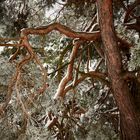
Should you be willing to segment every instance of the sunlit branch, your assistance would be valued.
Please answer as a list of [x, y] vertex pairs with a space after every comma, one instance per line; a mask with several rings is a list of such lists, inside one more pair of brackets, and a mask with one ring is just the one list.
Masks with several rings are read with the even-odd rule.
[[61, 81], [59, 85], [56, 93], [54, 97], [54, 99], [57, 99], [58, 97], [62, 97], [63, 95], [64, 90], [67, 84], [70, 80], [72, 80], [73, 75], [73, 71], [74, 59], [76, 57], [78, 50], [80, 46], [80, 43], [82, 42], [78, 41], [76, 42], [75, 42], [71, 53], [70, 60], [70, 64], [68, 66], [66, 74], [62, 80]]

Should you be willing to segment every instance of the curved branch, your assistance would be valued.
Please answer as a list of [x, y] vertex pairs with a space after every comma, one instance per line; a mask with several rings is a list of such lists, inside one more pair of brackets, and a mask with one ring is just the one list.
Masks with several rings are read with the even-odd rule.
[[22, 32], [23, 35], [27, 35], [32, 34], [36, 35], [43, 34], [47, 34], [54, 30], [56, 30], [63, 34], [64, 34], [69, 37], [72, 38], [78, 38], [82, 40], [94, 41], [100, 38], [100, 33], [99, 31], [89, 32], [91, 33], [83, 32], [78, 32], [74, 31], [68, 27], [59, 23], [54, 23], [47, 26], [44, 26], [35, 28], [31, 28], [23, 29]]
[[25, 57], [22, 61], [18, 63], [15, 74], [13, 76], [11, 80], [9, 81], [8, 92], [6, 96], [6, 101], [5, 102], [2, 106], [2, 110], [5, 110], [7, 107], [11, 99], [12, 94], [13, 90], [13, 88], [15, 84], [18, 79], [18, 75], [22, 67], [31, 60], [31, 56], [29, 55]]
[[[84, 75], [77, 80], [75, 82], [75, 86], [79, 86], [77, 85], [79, 84], [87, 78], [90, 77], [96, 79], [97, 79], [108, 86], [110, 86], [109, 80], [108, 82], [106, 79], [107, 78], [106, 74], [99, 72], [93, 71], [91, 71], [87, 73], [83, 73]], [[63, 93], [63, 97], [62, 95], [63, 98], [67, 92], [73, 88], [73, 83], [72, 83], [66, 87]]]
[[78, 41], [76, 42], [74, 43], [76, 44], [74, 44], [70, 58], [70, 64], [68, 66], [67, 71], [65, 76], [61, 81], [59, 85], [56, 93], [54, 97], [54, 99], [57, 99], [59, 97], [63, 97], [63, 93], [67, 84], [70, 80], [72, 80], [73, 73], [72, 75], [73, 71], [74, 59], [76, 57], [78, 50], [80, 46], [80, 43], [82, 42]]

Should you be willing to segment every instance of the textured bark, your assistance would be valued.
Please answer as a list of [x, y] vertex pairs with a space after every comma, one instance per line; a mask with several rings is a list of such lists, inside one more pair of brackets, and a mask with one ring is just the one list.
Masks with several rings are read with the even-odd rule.
[[58, 88], [56, 93], [54, 97], [54, 99], [57, 99], [59, 97], [64, 97], [64, 92], [65, 88], [69, 81], [71, 81], [73, 76], [73, 70], [74, 60], [77, 54], [78, 50], [80, 46], [80, 41], [78, 41], [74, 44], [70, 58], [70, 64], [68, 66], [66, 74], [61, 81]]
[[132, 95], [129, 90], [127, 82], [123, 79], [122, 74], [123, 71], [121, 58], [120, 51], [119, 51], [114, 29], [113, 22], [113, 17], [112, 0], [98, 0], [97, 3], [97, 5], [99, 13], [99, 19], [101, 34], [102, 39], [105, 49], [105, 54], [107, 61], [108, 73], [110, 78], [114, 96], [115, 99], [119, 108], [120, 113], [121, 125], [121, 138], [124, 140], [139, 140], [140, 138], [140, 125], [138, 116], [137, 112], [135, 108], [134, 101], [132, 97]]
[[34, 35], [38, 35], [47, 34], [54, 30], [55, 30], [61, 33], [66, 35], [67, 36], [71, 38], [80, 38], [78, 39], [83, 40], [94, 41], [100, 39], [100, 33], [99, 31], [89, 32], [77, 32], [73, 30], [66, 26], [59, 23], [53, 23], [47, 26], [45, 26], [34, 28], [27, 28], [22, 30], [22, 34], [25, 35], [33, 34]]

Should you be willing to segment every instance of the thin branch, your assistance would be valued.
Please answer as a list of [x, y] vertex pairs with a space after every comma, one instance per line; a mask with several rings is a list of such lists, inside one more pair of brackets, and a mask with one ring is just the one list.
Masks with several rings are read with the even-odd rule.
[[140, 18], [136, 16], [131, 12], [139, 5], [140, 5], [140, 1], [138, 0], [136, 0], [134, 3], [129, 6], [129, 8], [126, 8], [126, 13], [124, 19], [124, 23], [127, 23], [130, 16], [132, 16], [134, 18]]
[[19, 103], [21, 106], [21, 108], [23, 112], [26, 119], [30, 116], [29, 115], [28, 112], [27, 112], [25, 107], [22, 101], [19, 91], [18, 87], [20, 79], [20, 75], [21, 75], [19, 70], [17, 77], [17, 80], [15, 84], [15, 87], [17, 95], [17, 99]]
[[82, 57], [81, 54], [79, 60], [75, 74], [75, 76], [73, 80], [73, 85], [75, 88], [75, 84], [78, 78], [79, 74], [79, 71], [78, 73], [79, 69], [81, 63]]
[[44, 93], [44, 91], [45, 91], [47, 86], [46, 85], [47, 77], [47, 73], [46, 69], [45, 69], [36, 55], [35, 54], [34, 58], [36, 62], [40, 67], [42, 72], [42, 77], [43, 85], [41, 89], [39, 91], [40, 93]]
[[103, 61], [102, 57], [97, 64], [95, 68], [95, 71], [97, 71], [102, 63]]
[[93, 45], [95, 48], [97, 52], [103, 60], [104, 59], [105, 59], [103, 48], [99, 45], [101, 44], [95, 42], [94, 44], [93, 42]]
[[60, 67], [53, 71], [49, 73], [48, 74], [49, 77], [51, 75], [62, 69], [70, 63], [69, 61], [68, 63], [66, 63]]
[[0, 47], [11, 47], [9, 46], [14, 47], [19, 47], [23, 45], [19, 44], [0, 44]]
[[97, 13], [96, 13], [93, 18], [92, 21], [88, 27], [86, 27], [85, 31], [90, 31], [92, 27], [95, 23], [95, 22], [97, 19]]
[[17, 96], [17, 101], [18, 101], [20, 106], [23, 113], [24, 119], [24, 123], [21, 127], [21, 128], [18, 133], [19, 134], [20, 134], [26, 131], [27, 127], [28, 120], [29, 118], [29, 114], [25, 107], [25, 106], [21, 98], [19, 90], [20, 76], [21, 75], [20, 71], [18, 71], [16, 83], [15, 84], [15, 88]]
[[0, 41], [19, 41], [21, 39], [19, 38], [0, 38]]
[[9, 84], [8, 88], [8, 92], [6, 96], [6, 100], [2, 107], [3, 110], [5, 110], [11, 99], [12, 94], [13, 90], [13, 88], [17, 80], [18, 75], [21, 68], [27, 63], [31, 60], [31, 56], [29, 55], [25, 57], [22, 61], [18, 63], [16, 71], [14, 75], [10, 81]]

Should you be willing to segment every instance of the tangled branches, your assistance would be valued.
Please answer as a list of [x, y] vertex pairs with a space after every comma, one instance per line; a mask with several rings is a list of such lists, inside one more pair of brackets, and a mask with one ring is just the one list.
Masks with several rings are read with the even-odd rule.
[[[39, 60], [37, 56], [34, 52], [29, 42], [29, 35], [40, 35], [47, 34], [52, 31], [55, 30], [59, 31], [60, 33], [64, 34], [69, 37], [74, 38], [78, 38], [79, 40], [74, 43], [74, 45], [70, 58], [70, 63], [69, 63], [66, 75], [61, 81], [58, 88], [55, 98], [59, 97], [64, 97], [66, 93], [70, 88], [72, 86], [70, 86], [65, 89], [66, 86], [69, 81], [71, 81], [73, 76], [72, 75], [73, 71], [74, 59], [75, 59], [79, 48], [81, 43], [85, 41], [94, 41], [99, 40], [100, 36], [100, 32], [99, 31], [91, 32], [76, 32], [72, 30], [66, 26], [62, 25], [58, 23], [54, 23], [47, 26], [39, 27], [35, 28], [31, 28], [23, 29], [21, 32], [21, 37], [19, 38], [20, 40], [18, 44], [0, 44], [0, 46], [11, 46], [18, 47], [17, 51], [15, 53], [12, 57], [11, 60], [15, 59], [18, 54], [20, 48], [22, 47], [27, 50], [28, 53], [22, 61], [17, 64], [17, 68], [15, 74], [11, 80], [9, 85], [8, 92], [7, 96], [6, 101], [2, 106], [2, 110], [4, 110], [7, 106], [10, 100], [14, 85], [19, 78], [17, 78], [23, 66], [33, 60], [40, 66], [42, 73], [42, 78], [43, 76], [42, 82], [43, 80], [43, 86], [40, 91], [41, 92], [43, 93], [45, 91], [46, 87], [46, 75], [47, 77], [46, 71], [43, 67]], [[87, 77], [92, 75], [93, 77], [95, 76], [99, 78], [99, 79], [103, 79], [107, 82], [105, 79], [106, 79], [106, 77], [103, 73], [94, 71], [94, 72], [93, 76], [91, 72], [85, 76], [80, 79], [77, 79], [76, 85]], [[7, 40], [11, 40], [9, 39], [4, 39]], [[98, 51], [99, 47], [97, 50]]]
[[[54, 30], [58, 31], [63, 34], [69, 37], [74, 39], [73, 44], [72, 52], [70, 53], [70, 57], [66, 73], [65, 75], [60, 82], [56, 93], [54, 96], [54, 99], [61, 98], [63, 99], [68, 91], [73, 90], [79, 84], [87, 78], [89, 77], [92, 79], [93, 85], [94, 87], [94, 80], [97, 79], [110, 88], [110, 84], [107, 73], [98, 70], [103, 60], [105, 60], [102, 48], [97, 46], [95, 48], [99, 54], [99, 55], [102, 59], [99, 62], [94, 70], [91, 71], [90, 72], [88, 68], [90, 59], [89, 52], [88, 50], [87, 71], [88, 72], [82, 71], [79, 68], [81, 62], [80, 58], [79, 61], [78, 66], [75, 66], [75, 61], [79, 56], [79, 51], [83, 43], [89, 41], [96, 41], [100, 40], [100, 32], [98, 31], [88, 32], [89, 28], [84, 32], [78, 32], [74, 31], [66, 26], [62, 25], [58, 23], [54, 23], [47, 26], [34, 28], [29, 28], [21, 30], [21, 34], [20, 38], [16, 39], [20, 42], [16, 44], [0, 44], [0, 46], [9, 46], [16, 47], [17, 51], [13, 55], [9, 61], [13, 61], [17, 56], [18, 55], [21, 48], [26, 49], [27, 53], [24, 57], [17, 65], [16, 70], [13, 77], [12, 78], [9, 83], [8, 92], [6, 96], [6, 100], [1, 106], [1, 108], [0, 113], [3, 114], [7, 107], [12, 97], [12, 94], [15, 88], [16, 95], [18, 103], [22, 111], [24, 118], [24, 124], [22, 128], [24, 131], [32, 114], [29, 114], [28, 109], [28, 105], [34, 103], [34, 101], [39, 95], [44, 93], [47, 87], [46, 81], [47, 77], [47, 73], [45, 69], [41, 63], [37, 55], [34, 51], [30, 43], [29, 42], [29, 36], [32, 35], [42, 35], [47, 34]], [[42, 82], [43, 84], [36, 93], [31, 92], [31, 94], [26, 96], [28, 96], [27, 99], [24, 103], [20, 95], [21, 86], [22, 71], [24, 66], [28, 64], [29, 64], [30, 61], [34, 61], [40, 68], [42, 76]], [[51, 125], [47, 126], [54, 131], [56, 131], [52, 128], [57, 126], [60, 130], [65, 128], [58, 127], [62, 125], [56, 116], [55, 118], [52, 113], [50, 118], [51, 122]], [[124, 43], [126, 46], [130, 46], [122, 40], [118, 38], [118, 43], [120, 44]], [[7, 40], [15, 40], [15, 39], [2, 39], [2, 41]], [[57, 137], [64, 134], [60, 132]], [[67, 115], [71, 112], [67, 111]], [[91, 24], [93, 25], [94, 26], [92, 22]]]
[[[24, 123], [19, 132], [18, 133], [20, 134], [25, 132], [27, 127], [28, 121], [31, 117], [28, 111], [28, 105], [34, 102], [34, 98], [35, 99], [46, 90], [47, 86], [46, 82], [47, 74], [46, 70], [45, 69], [38, 58], [38, 57], [34, 52], [29, 42], [29, 35], [34, 34], [34, 35], [38, 35], [47, 34], [53, 30], [58, 30], [59, 32], [64, 34], [72, 38], [78, 38], [79, 40], [74, 43], [74, 46], [71, 55], [70, 59], [70, 63], [69, 63], [66, 76], [61, 81], [56, 94], [55, 97], [60, 96], [60, 97], [64, 97], [66, 93], [65, 88], [68, 82], [72, 80], [73, 78], [73, 74], [72, 76], [73, 70], [74, 60], [76, 57], [81, 41], [88, 40], [95, 40], [99, 39], [101, 33], [97, 32], [92, 33], [82, 32], [76, 32], [72, 30], [65, 26], [58, 23], [54, 23], [45, 27], [34, 28], [36, 29], [30, 28], [24, 29], [21, 31], [21, 35], [20, 38], [16, 39], [10, 38], [12, 39], [1, 39], [1, 41], [5, 41], [5, 40], [13, 42], [11, 41], [15, 40], [20, 42], [15, 44], [4, 43], [6, 44], [0, 44], [0, 46], [10, 46], [15, 47], [18, 49], [17, 50], [10, 59], [11, 63], [17, 56], [21, 48], [26, 49], [27, 53], [21, 61], [17, 63], [16, 70], [14, 74], [9, 83], [8, 92], [6, 95], [6, 99], [4, 103], [2, 104], [1, 105], [1, 115], [4, 115], [5, 111], [8, 106], [8, 105], [11, 100], [13, 91], [15, 91], [16, 95], [17, 101], [22, 111], [24, 119]], [[23, 100], [21, 97], [21, 91], [20, 93], [22, 86], [19, 85], [21, 85], [22, 71], [23, 67], [29, 63], [31, 61], [35, 61], [36, 64], [40, 66], [42, 76], [42, 80], [43, 86], [36, 92], [38, 93], [33, 93], [30, 95], [28, 95], [28, 99], [27, 100], [23, 102]]]

